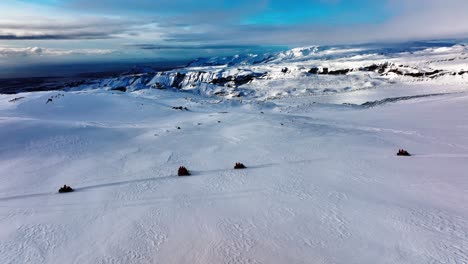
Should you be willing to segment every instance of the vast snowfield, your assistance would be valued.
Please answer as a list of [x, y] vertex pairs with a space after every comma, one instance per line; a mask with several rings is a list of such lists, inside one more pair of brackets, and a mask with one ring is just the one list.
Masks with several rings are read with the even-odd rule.
[[[181, 70], [186, 78], [173, 87], [175, 72], [125, 76], [60, 91], [0, 95], [0, 263], [247, 263], [251, 264], [292, 263], [468, 263], [468, 73], [468, 45], [456, 45], [448, 47], [427, 47], [417, 50], [382, 53], [365, 52], [361, 49], [331, 49], [309, 48], [280, 53], [262, 62], [222, 58], [224, 65], [203, 62]], [[232, 83], [213, 85], [213, 77], [262, 71], [263, 76], [239, 85]], [[356, 70], [337, 75], [307, 73], [310, 68], [355, 69], [388, 62], [397, 66], [381, 70]], [[177, 168], [184, 165], [194, 174], [190, 177], [177, 177]], [[76, 192], [58, 195], [58, 188], [65, 184], [72, 186]], [[399, 148], [407, 149], [413, 157], [396, 157]], [[243, 162], [248, 168], [244, 170], [233, 170], [235, 162]], [[207, 75], [196, 81], [190, 80], [198, 71]], [[421, 76], [405, 76], [400, 72], [425, 73]], [[128, 92], [112, 91], [124, 85]], [[188, 107], [188, 111], [172, 109], [178, 106]], [[440, 69], [439, 76], [429, 72]]]

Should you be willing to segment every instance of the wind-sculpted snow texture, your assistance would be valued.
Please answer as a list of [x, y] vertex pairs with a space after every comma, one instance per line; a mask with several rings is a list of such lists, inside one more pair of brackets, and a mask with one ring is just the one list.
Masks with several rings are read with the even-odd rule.
[[[267, 61], [229, 62], [227, 66], [196, 66], [162, 73], [140, 73], [104, 80], [97, 80], [60, 92], [54, 91], [0, 96], [0, 263], [312, 263], [454, 263], [468, 263], [468, 125], [468, 94], [467, 75], [457, 73], [468, 70], [464, 45], [366, 55], [361, 49], [298, 49], [269, 56]], [[180, 165], [190, 170], [191, 177], [177, 177]], [[72, 186], [75, 192], [60, 194], [56, 191], [65, 184]], [[411, 157], [396, 156], [398, 149], [409, 150]], [[241, 161], [248, 169], [234, 170], [233, 165]], [[417, 77], [405, 73], [427, 73]], [[351, 69], [335, 74], [329, 72]]]

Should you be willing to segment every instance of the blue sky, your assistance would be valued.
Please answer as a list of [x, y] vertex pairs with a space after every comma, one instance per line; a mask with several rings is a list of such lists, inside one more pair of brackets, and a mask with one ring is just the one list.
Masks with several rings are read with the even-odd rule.
[[464, 0], [258, 0], [81, 0], [1, 0], [0, 5], [0, 64], [15, 63], [39, 63], [43, 61], [82, 61], [97, 60], [101, 61], [132, 60], [187, 60], [196, 57], [222, 55], [244, 52], [258, 52], [300, 46], [328, 44], [344, 44], [385, 41], [401, 41], [427, 39], [468, 37], [468, 1]]

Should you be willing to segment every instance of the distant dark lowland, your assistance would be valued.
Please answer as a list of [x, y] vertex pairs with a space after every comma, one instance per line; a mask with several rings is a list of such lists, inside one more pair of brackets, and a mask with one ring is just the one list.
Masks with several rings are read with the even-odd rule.
[[125, 73], [135, 73], [152, 71], [156, 72], [170, 70], [182, 67], [188, 62], [173, 61], [168, 62], [160, 62], [140, 64], [122, 63], [124, 64], [109, 63], [71, 64], [39, 65], [6, 68], [0, 67], [0, 94], [12, 94], [24, 92], [59, 90], [64, 88], [76, 86], [83, 84], [88, 80], [115, 77]]

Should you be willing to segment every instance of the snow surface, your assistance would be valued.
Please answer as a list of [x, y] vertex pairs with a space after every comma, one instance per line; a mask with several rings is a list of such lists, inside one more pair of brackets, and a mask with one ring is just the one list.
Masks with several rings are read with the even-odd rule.
[[[266, 80], [262, 85], [249, 84], [254, 93], [231, 100], [192, 90], [156, 89], [142, 88], [154, 78], [136, 79], [141, 86], [126, 93], [110, 91], [109, 87], [137, 85], [123, 77], [64, 92], [42, 92], [0, 96], [0, 263], [344, 263], [468, 263], [468, 87], [462, 75], [435, 80], [392, 77], [364, 89], [367, 75], [354, 73], [341, 76], [321, 76], [303, 83], [303, 89], [320, 87], [326, 80], [332, 88], [348, 82], [352, 89], [337, 89], [336, 93], [295, 94], [294, 78]], [[458, 46], [450, 50], [434, 48], [423, 54], [395, 55], [394, 60], [416, 65], [429, 65], [433, 59], [429, 52], [444, 59], [463, 56]], [[308, 57], [324, 51], [316, 48], [305, 52], [298, 50], [282, 53], [295, 60], [302, 54]], [[192, 171], [192, 177], [177, 177], [177, 168], [182, 165]], [[76, 189], [75, 193], [57, 194], [58, 188], [66, 184]], [[340, 57], [319, 64], [355, 64]], [[456, 60], [443, 62], [455, 69], [468, 68]], [[400, 147], [415, 155], [411, 157], [395, 156]], [[243, 162], [249, 169], [232, 170], [236, 162]], [[289, 95], [268, 99], [277, 89]], [[189, 111], [173, 110], [174, 105], [187, 107]], [[283, 61], [273, 69], [292, 66]], [[377, 101], [373, 108], [361, 103]], [[327, 53], [340, 54], [347, 53], [334, 50]]]

